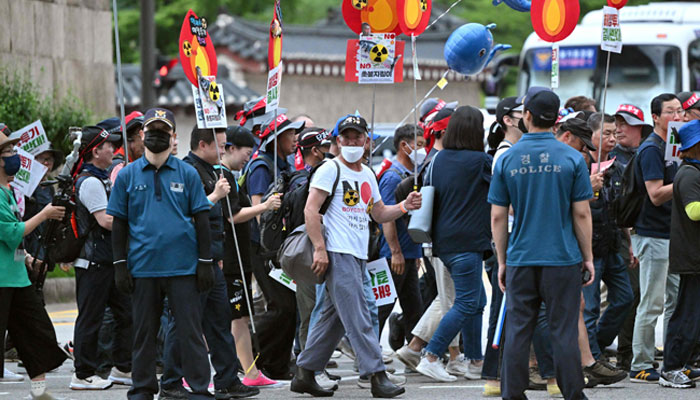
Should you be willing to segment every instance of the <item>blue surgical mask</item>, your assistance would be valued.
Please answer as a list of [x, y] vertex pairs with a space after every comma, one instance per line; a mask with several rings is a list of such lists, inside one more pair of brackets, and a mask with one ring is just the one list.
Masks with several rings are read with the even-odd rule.
[[4, 162], [4, 167], [5, 173], [9, 176], [13, 176], [20, 170], [21, 164], [21, 160], [19, 154], [15, 154], [8, 157], [1, 157]]

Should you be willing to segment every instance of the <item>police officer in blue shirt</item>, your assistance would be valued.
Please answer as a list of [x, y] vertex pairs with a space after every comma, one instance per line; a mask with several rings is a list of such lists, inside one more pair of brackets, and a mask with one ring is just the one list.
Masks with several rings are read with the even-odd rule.
[[112, 238], [115, 263], [115, 281], [120, 291], [133, 293], [134, 342], [132, 376], [133, 384], [128, 393], [128, 399], [152, 399], [159, 389], [155, 371], [156, 349], [156, 336], [159, 328], [164, 296], [168, 296], [170, 306], [178, 326], [177, 334], [182, 353], [187, 354], [188, 362], [183, 364], [183, 372], [192, 391], [190, 399], [212, 399], [207, 389], [211, 377], [206, 345], [203, 338], [200, 293], [209, 290], [214, 284], [208, 216], [209, 205], [195, 168], [170, 155], [175, 126], [172, 111], [157, 108], [146, 111], [144, 125], [145, 156], [126, 166], [117, 177], [106, 212], [114, 217]]
[[[488, 199], [492, 206], [492, 230], [499, 266], [499, 285], [506, 294], [507, 319], [506, 317], [502, 378], [502, 399], [525, 399], [524, 391], [528, 388], [528, 351], [522, 351], [530, 346], [542, 300], [547, 304], [547, 314], [556, 369], [557, 382], [566, 399], [585, 399], [581, 357], [578, 345], [578, 318], [582, 283], [588, 285], [593, 281], [592, 226], [589, 202], [593, 195], [587, 167], [581, 154], [569, 146], [556, 140], [551, 130], [556, 121], [560, 102], [558, 96], [546, 88], [534, 87], [518, 102], [524, 104], [523, 122], [528, 133], [497, 161], [492, 178]], [[508, 235], [508, 207], [513, 205], [514, 219], [512, 233]], [[582, 279], [582, 271], [589, 273]]]

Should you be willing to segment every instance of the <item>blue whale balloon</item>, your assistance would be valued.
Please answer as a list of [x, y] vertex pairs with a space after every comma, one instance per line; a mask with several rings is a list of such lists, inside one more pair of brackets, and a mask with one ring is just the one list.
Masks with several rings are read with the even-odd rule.
[[449, 68], [465, 75], [473, 75], [478, 73], [488, 64], [498, 51], [510, 49], [510, 45], [499, 44], [494, 46], [494, 41], [490, 29], [496, 28], [496, 24], [490, 24], [486, 26], [475, 23], [470, 23], [457, 28], [449, 37], [444, 48], [444, 56]]
[[531, 0], [493, 0], [492, 3], [495, 6], [500, 5], [498, 4], [504, 3], [513, 9], [517, 11], [524, 12], [529, 12], [531, 8]]

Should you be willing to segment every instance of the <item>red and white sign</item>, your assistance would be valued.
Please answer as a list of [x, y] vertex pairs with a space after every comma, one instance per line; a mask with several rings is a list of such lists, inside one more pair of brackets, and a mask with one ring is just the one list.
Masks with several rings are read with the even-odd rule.
[[36, 155], [49, 149], [50, 147], [50, 143], [40, 120], [38, 120], [13, 133], [12, 137], [19, 136], [20, 140], [16, 145], [16, 146], [33, 155]]
[[375, 297], [377, 307], [389, 304], [393, 304], [397, 298], [397, 294], [389, 267], [385, 258], [380, 258], [380, 259], [367, 263], [367, 269], [370, 275], [370, 281], [373, 293]]

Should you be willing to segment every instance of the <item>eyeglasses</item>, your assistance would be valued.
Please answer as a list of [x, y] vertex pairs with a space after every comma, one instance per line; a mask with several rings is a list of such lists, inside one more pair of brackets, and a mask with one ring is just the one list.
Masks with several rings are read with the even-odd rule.
[[681, 117], [684, 117], [686, 113], [686, 111], [682, 109], [678, 109], [676, 110], [668, 110], [662, 111], [662, 114], [671, 115], [677, 115]]

